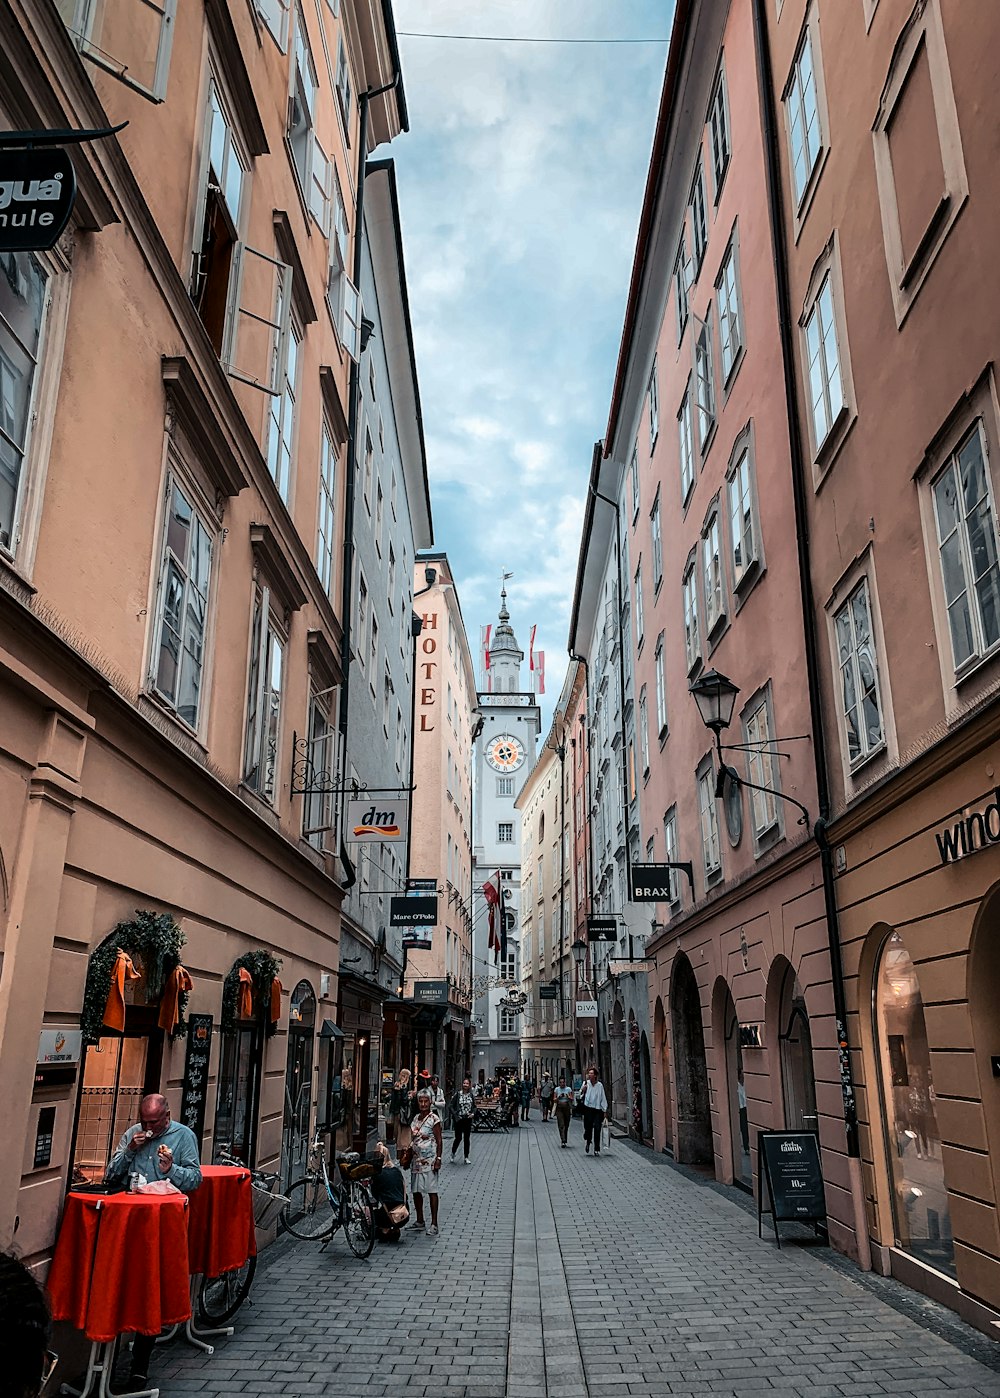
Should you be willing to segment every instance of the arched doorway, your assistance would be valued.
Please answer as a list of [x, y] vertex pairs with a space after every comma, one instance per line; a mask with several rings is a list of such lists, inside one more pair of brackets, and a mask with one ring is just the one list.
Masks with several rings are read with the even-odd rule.
[[881, 1088], [887, 1137], [886, 1145], [892, 1179], [892, 1203], [897, 1246], [926, 1264], [952, 1276], [956, 1275], [950, 1215], [936, 1111], [928, 1038], [917, 972], [901, 936], [893, 930], [881, 946], [876, 973], [874, 1004]]
[[631, 1125], [629, 1118], [630, 1114], [627, 1075], [627, 1056], [624, 1011], [620, 1001], [615, 1000], [612, 1011], [610, 1027], [610, 1058], [611, 1078], [608, 1090], [612, 1117], [627, 1128]]
[[728, 1107], [729, 1136], [733, 1177], [733, 1182], [751, 1190], [753, 1185], [747, 1097], [738, 1018], [732, 994], [728, 983], [720, 977], [716, 984], [714, 1020], [717, 1030], [721, 1030], [725, 1078], [725, 1096]]
[[316, 998], [309, 981], [301, 980], [293, 989], [290, 999], [282, 1143], [282, 1176], [284, 1187], [305, 1170], [309, 1146], [313, 1085], [313, 1051], [316, 1014]]
[[671, 1068], [670, 1059], [669, 1037], [662, 999], [658, 997], [656, 1003], [654, 1014], [654, 1041], [660, 1077], [660, 1093], [663, 1118], [664, 1144], [668, 1151], [673, 1151], [672, 1097], [670, 1075]]
[[651, 1071], [649, 1041], [646, 1033], [643, 1029], [640, 1036], [640, 1072], [641, 1094], [642, 1128], [643, 1139], [650, 1142], [653, 1136]]
[[778, 1018], [778, 1038], [785, 1127], [791, 1130], [818, 1131], [818, 1120], [810, 1027], [803, 990], [792, 965], [786, 961], [781, 969], [781, 983]]
[[713, 1167], [714, 1157], [708, 1088], [708, 1077], [700, 995], [696, 978], [687, 956], [682, 953], [676, 958], [671, 981], [670, 1010], [675, 1050], [675, 1073], [677, 1104], [677, 1124], [676, 1157], [681, 1163]]

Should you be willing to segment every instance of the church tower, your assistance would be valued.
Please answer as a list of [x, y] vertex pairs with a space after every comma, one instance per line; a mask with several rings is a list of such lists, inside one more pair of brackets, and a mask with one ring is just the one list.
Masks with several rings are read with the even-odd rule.
[[[525, 657], [512, 628], [505, 589], [501, 591], [499, 615], [489, 647], [488, 691], [477, 694], [482, 723], [473, 754], [474, 813], [473, 928], [475, 1035], [472, 1060], [474, 1081], [502, 1072], [511, 1073], [519, 1069], [522, 1017], [500, 1007], [509, 986], [519, 986], [521, 969], [520, 946], [521, 814], [514, 804], [536, 759], [541, 717], [534, 691], [522, 689], [521, 665]], [[507, 925], [507, 956], [497, 964], [489, 944], [488, 904], [482, 892], [483, 884], [500, 873], [502, 900], [493, 918], [499, 934], [501, 916]]]

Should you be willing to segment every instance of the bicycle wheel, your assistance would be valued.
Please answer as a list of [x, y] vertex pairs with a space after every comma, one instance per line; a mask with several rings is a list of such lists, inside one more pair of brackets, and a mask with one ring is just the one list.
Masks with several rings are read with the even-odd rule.
[[322, 1175], [315, 1174], [300, 1179], [290, 1186], [287, 1192], [288, 1202], [281, 1212], [280, 1219], [283, 1230], [298, 1238], [309, 1241], [323, 1240], [331, 1235], [337, 1223], [334, 1207], [329, 1198]]
[[198, 1321], [207, 1327], [221, 1326], [233, 1316], [248, 1296], [256, 1270], [257, 1258], [252, 1255], [243, 1266], [215, 1277], [203, 1277], [196, 1304]]
[[354, 1181], [343, 1192], [341, 1207], [341, 1220], [348, 1244], [354, 1254], [360, 1258], [366, 1258], [371, 1252], [374, 1244], [375, 1234], [372, 1197], [367, 1187], [360, 1182]]

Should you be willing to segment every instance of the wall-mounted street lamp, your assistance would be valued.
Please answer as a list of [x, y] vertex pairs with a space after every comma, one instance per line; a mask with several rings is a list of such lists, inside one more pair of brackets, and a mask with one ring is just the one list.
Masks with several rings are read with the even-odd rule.
[[[743, 776], [724, 760], [723, 750], [759, 750], [758, 746], [742, 744], [726, 745], [721, 744], [721, 734], [731, 724], [739, 688], [727, 677], [713, 668], [705, 672], [688, 687], [697, 704], [703, 723], [715, 736], [718, 770], [715, 794], [717, 799], [724, 794], [727, 779], [736, 787], [744, 787], [775, 796], [795, 806], [801, 813], [798, 823], [809, 829], [810, 821], [808, 810], [801, 802], [781, 791], [754, 783]], [[782, 739], [777, 741], [794, 741], [797, 739]]]
[[574, 962], [578, 971], [581, 971], [586, 961], [588, 952], [588, 945], [583, 939], [578, 939], [573, 942], [571, 950]]

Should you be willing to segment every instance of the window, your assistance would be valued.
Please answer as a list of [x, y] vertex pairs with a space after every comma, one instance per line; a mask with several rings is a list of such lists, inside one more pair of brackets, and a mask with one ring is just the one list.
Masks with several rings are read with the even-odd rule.
[[689, 315], [689, 288], [692, 281], [692, 271], [687, 249], [687, 239], [686, 230], [683, 230], [674, 269], [678, 339], [678, 344], [682, 339]]
[[639, 707], [639, 727], [640, 757], [643, 776], [647, 775], [649, 768], [648, 716], [646, 689], [644, 685], [640, 692]]
[[512, 822], [502, 822], [498, 824], [498, 843], [513, 843], [513, 831], [514, 827]]
[[716, 285], [718, 304], [721, 362], [723, 383], [728, 382], [742, 348], [742, 332], [739, 297], [736, 246], [735, 241], [729, 245]]
[[333, 168], [333, 232], [330, 245], [330, 261], [326, 299], [329, 312], [341, 344], [348, 355], [357, 363], [360, 358], [360, 339], [362, 312], [360, 293], [348, 274], [349, 232], [347, 213], [338, 174]]
[[721, 550], [719, 510], [715, 508], [707, 521], [702, 537], [702, 553], [704, 588], [706, 612], [706, 630], [709, 636], [725, 614], [725, 604]]
[[283, 345], [285, 353], [284, 363], [277, 368], [278, 382], [282, 385], [280, 393], [269, 399], [267, 454], [268, 467], [283, 500], [287, 503], [289, 496], [296, 413], [296, 381], [300, 338], [295, 326], [284, 340], [275, 336], [275, 356], [279, 354]]
[[696, 279], [701, 269], [707, 245], [707, 222], [703, 167], [700, 158], [690, 197], [690, 207], [694, 263], [692, 280]]
[[338, 49], [336, 79], [336, 88], [338, 103], [348, 141], [350, 144], [350, 133], [352, 109], [352, 89], [349, 62], [342, 34], [338, 42]]
[[370, 431], [366, 426], [365, 433], [363, 476], [363, 499], [369, 514], [372, 512], [372, 490], [374, 471], [374, 448]]
[[696, 342], [695, 361], [699, 451], [705, 453], [715, 425], [715, 396], [712, 359], [711, 328], [711, 310], [706, 313], [706, 321], [701, 325]]
[[259, 585], [255, 592], [248, 689], [248, 700], [243, 779], [246, 785], [273, 804], [277, 796], [276, 777], [279, 743], [285, 643], [275, 627], [272, 613], [270, 588]]
[[655, 355], [648, 385], [650, 452], [654, 449], [658, 434], [659, 426], [659, 409], [657, 363]]
[[170, 478], [167, 489], [167, 506], [156, 611], [156, 618], [150, 678], [154, 691], [193, 729], [198, 729], [204, 665], [212, 555], [212, 532], [177, 482]]
[[662, 581], [662, 544], [659, 489], [658, 488], [651, 515], [651, 531], [654, 592], [658, 591]]
[[374, 695], [377, 678], [379, 647], [379, 623], [373, 607], [370, 625], [370, 645], [369, 649], [371, 664], [369, 675], [370, 684]]
[[517, 1029], [518, 1013], [505, 1009], [500, 1011], [499, 1016], [499, 1033], [503, 1035], [512, 1035], [517, 1033]]
[[335, 541], [335, 519], [337, 480], [337, 455], [328, 425], [324, 420], [321, 436], [317, 544], [317, 570], [324, 592], [329, 596], [333, 583], [333, 564]]
[[641, 649], [644, 633], [644, 620], [642, 586], [641, 554], [634, 581], [635, 597], [635, 616], [637, 647]]
[[329, 237], [331, 224], [333, 166], [315, 136], [316, 102], [318, 91], [317, 75], [301, 8], [296, 8], [294, 31], [294, 61], [292, 67], [292, 87], [289, 104], [288, 144], [301, 189], [311, 214], [323, 232]]
[[389, 735], [391, 716], [391, 706], [393, 690], [393, 684], [388, 664], [386, 661], [383, 679], [383, 711], [382, 718], [384, 735], [387, 739]]
[[717, 816], [715, 790], [715, 776], [712, 760], [708, 759], [699, 770], [697, 777], [698, 796], [703, 854], [703, 867], [707, 883], [721, 875], [721, 851]]
[[395, 763], [398, 771], [402, 770], [403, 763], [404, 741], [403, 719], [401, 707], [397, 704], [396, 717], [395, 744]]
[[630, 479], [632, 506], [633, 525], [637, 517], [640, 505], [640, 495], [637, 450], [634, 446], [630, 464]]
[[394, 612], [395, 608], [396, 566], [396, 561], [393, 547], [391, 542], [388, 546], [387, 577], [388, 594], [387, 599], [390, 612]]
[[207, 159], [202, 184], [203, 210], [193, 253], [191, 293], [193, 301], [220, 358], [226, 357], [225, 330], [232, 275], [235, 269], [249, 165], [237, 143], [214, 76], [210, 79], [205, 136]]
[[368, 600], [368, 590], [366, 582], [359, 565], [357, 600], [356, 633], [355, 653], [361, 670], [364, 671], [366, 665], [367, 651]]
[[26, 477], [26, 465], [43, 340], [43, 330], [47, 301], [47, 275], [39, 261], [31, 253], [7, 251], [0, 253], [0, 547], [13, 554], [16, 550]]
[[391, 475], [390, 488], [390, 507], [394, 520], [397, 516], [397, 478], [394, 470]]
[[333, 791], [336, 769], [336, 732], [330, 721], [330, 695], [325, 695], [321, 700], [314, 695], [310, 701], [308, 722], [309, 784], [312, 789], [304, 796], [302, 814], [302, 835], [315, 849], [322, 849], [324, 845], [323, 835], [333, 828], [335, 816], [335, 797]]
[[784, 96], [794, 191], [797, 204], [801, 206], [813, 172], [817, 165], [822, 147], [822, 134], [816, 77], [813, 60], [812, 34], [808, 26], [796, 57]]
[[739, 453], [728, 480], [728, 490], [730, 525], [730, 538], [734, 588], [738, 589], [749, 571], [758, 560], [758, 550], [756, 532], [749, 447], [745, 446]]
[[827, 271], [804, 322], [810, 407], [814, 446], [817, 451], [821, 448], [845, 405], [834, 306], [832, 272]]
[[382, 550], [382, 536], [384, 516], [384, 500], [382, 488], [380, 483], [376, 483], [376, 501], [374, 531], [374, 540], [377, 553], [381, 556]]
[[709, 121], [710, 139], [715, 197], [717, 202], [730, 158], [730, 149], [727, 104], [727, 96], [724, 70], [720, 67], [711, 104]]
[[679, 453], [682, 503], [686, 503], [692, 489], [694, 480], [693, 445], [692, 440], [690, 378], [683, 397], [678, 415]]
[[840, 671], [843, 714], [849, 761], [852, 766], [863, 761], [884, 745], [884, 734], [876, 649], [873, 631], [868, 582], [866, 577], [854, 590], [843, 606], [835, 613], [834, 622]]
[[981, 420], [958, 448], [932, 485], [938, 544], [955, 673], [990, 650], [1000, 641], [1000, 579], [995, 511], [986, 464], [983, 429]]
[[667, 729], [667, 717], [664, 662], [664, 633], [661, 632], [658, 638], [655, 654], [655, 671], [657, 734], [662, 738]]
[[750, 788], [750, 807], [755, 839], [777, 826], [778, 816], [777, 797], [769, 790], [758, 790], [753, 787], [776, 787], [778, 779], [776, 763], [771, 744], [772, 740], [768, 701], [766, 694], [752, 700], [744, 716], [744, 740], [747, 746], [747, 767], [749, 781], [755, 785]]
[[700, 659], [700, 643], [697, 586], [697, 573], [693, 558], [689, 562], [683, 578], [683, 607], [686, 657], [689, 673]]
[[[672, 807], [665, 815], [663, 824], [664, 838], [664, 859], [666, 863], [677, 863], [678, 857], [676, 807]], [[672, 906], [681, 901], [680, 887], [677, 870], [671, 868], [668, 872], [669, 901]]]
[[157, 102], [162, 102], [166, 95], [177, 0], [135, 0], [116, 6], [95, 3], [95, 0], [56, 0], [56, 6], [82, 55], [132, 89]]
[[497, 778], [497, 795], [500, 797], [512, 797], [514, 794], [514, 778], [511, 776], [501, 776]]

